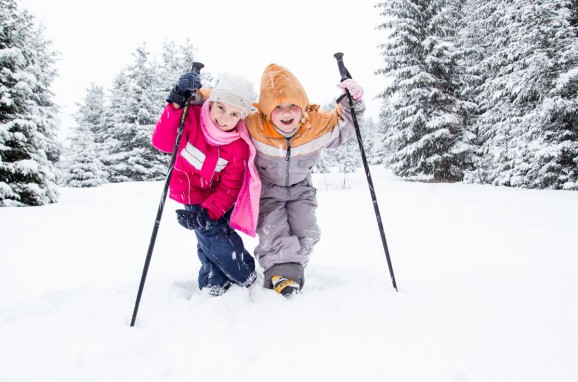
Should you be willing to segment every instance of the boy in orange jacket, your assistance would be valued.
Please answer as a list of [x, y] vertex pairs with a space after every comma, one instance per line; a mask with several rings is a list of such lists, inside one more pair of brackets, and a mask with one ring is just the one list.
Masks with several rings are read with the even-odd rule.
[[[304, 284], [304, 271], [314, 246], [320, 239], [320, 230], [316, 220], [317, 199], [311, 178], [311, 169], [318, 162], [321, 149], [338, 146], [355, 136], [355, 129], [346, 96], [333, 110], [326, 112], [319, 111], [319, 106], [310, 104], [304, 88], [294, 75], [285, 68], [276, 64], [271, 64], [265, 70], [262, 76], [258, 103], [252, 104], [259, 110], [248, 115], [246, 124], [256, 149], [255, 163], [262, 183], [257, 230], [259, 241], [254, 253], [264, 271], [264, 285], [289, 298], [300, 291]], [[348, 89], [353, 99], [356, 115], [361, 117], [366, 107], [362, 101], [363, 89], [351, 78], [338, 85], [341, 89]]]

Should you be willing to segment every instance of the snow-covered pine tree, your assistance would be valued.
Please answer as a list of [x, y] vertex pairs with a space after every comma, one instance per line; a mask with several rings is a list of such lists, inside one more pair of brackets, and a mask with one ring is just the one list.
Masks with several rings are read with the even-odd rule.
[[167, 91], [170, 91], [172, 87], [176, 82], [179, 76], [185, 72], [191, 70], [194, 59], [194, 53], [195, 49], [189, 39], [187, 39], [184, 44], [177, 45], [176, 41], [166, 41], [162, 47], [162, 64], [160, 65], [159, 72], [163, 78], [162, 80], [167, 86]]
[[[192, 65], [194, 61], [194, 53], [196, 50], [188, 38], [184, 43], [178, 45], [173, 41], [163, 43], [162, 60], [160, 67], [160, 73], [161, 81], [167, 95], [173, 87], [178, 81], [179, 77], [186, 72], [192, 70]], [[201, 77], [203, 88], [210, 88], [214, 87], [216, 83], [216, 78], [207, 69], [201, 70]]]
[[377, 130], [376, 134], [374, 138], [375, 142], [372, 146], [370, 163], [383, 165], [387, 167], [390, 161], [389, 159], [394, 152], [394, 151], [388, 138], [391, 123], [388, 117], [390, 115], [386, 112], [390, 106], [390, 99], [382, 99], [376, 130]]
[[108, 107], [105, 120], [106, 130], [105, 147], [106, 155], [103, 161], [110, 182], [161, 180], [166, 176], [168, 157], [164, 154], [153, 148], [150, 142], [152, 132], [165, 104], [164, 99], [166, 92], [159, 80], [158, 67], [150, 61], [148, 52], [143, 44], [134, 52], [135, 62], [122, 70], [114, 81], [111, 98], [111, 103]]
[[391, 97], [390, 107], [386, 110], [387, 118], [391, 123], [388, 141], [396, 150], [390, 159], [390, 164], [395, 174], [408, 179], [432, 181], [457, 181], [463, 179], [463, 172], [473, 166], [473, 148], [470, 143], [474, 136], [466, 130], [464, 112], [469, 106], [460, 99], [460, 69], [458, 65], [462, 52], [455, 43], [457, 13], [460, 9], [460, 0], [394, 0], [377, 4], [386, 20], [377, 27], [387, 32], [388, 42], [380, 46], [385, 65], [375, 73], [390, 77], [393, 81], [379, 97], [386, 99]]
[[82, 104], [77, 104], [78, 108], [74, 118], [79, 125], [81, 121], [88, 126], [94, 136], [94, 140], [97, 145], [97, 149], [101, 149], [99, 146], [103, 144], [106, 138], [106, 124], [107, 98], [103, 86], [92, 83], [86, 91], [86, 95]]
[[71, 144], [67, 157], [65, 170], [63, 172], [63, 182], [66, 186], [75, 187], [96, 187], [106, 183], [105, 174], [102, 168], [102, 164], [98, 158], [96, 151], [96, 145], [94, 141], [94, 135], [90, 130], [88, 126], [83, 124], [79, 124], [74, 127], [71, 139]]
[[56, 74], [54, 67], [56, 53], [50, 49], [50, 42], [43, 37], [42, 29], [34, 24], [33, 16], [26, 11], [19, 11], [14, 0], [0, 0], [0, 206], [36, 206], [56, 202], [58, 198], [58, 190], [56, 184], [56, 162], [60, 155], [60, 146], [56, 139], [57, 117], [58, 109], [52, 101], [53, 94], [48, 90]]
[[114, 162], [114, 158], [111, 154], [114, 148], [120, 144], [117, 142], [116, 133], [117, 125], [120, 125], [123, 116], [122, 111], [125, 106], [125, 101], [126, 97], [125, 92], [127, 79], [126, 78], [126, 68], [124, 68], [114, 77], [110, 91], [105, 98], [105, 103], [103, 119], [103, 123], [104, 127], [101, 131], [96, 133], [94, 138], [101, 151], [99, 156], [105, 172], [107, 181], [110, 181], [112, 171], [109, 170]]
[[350, 139], [350, 140], [333, 150], [337, 158], [338, 168], [341, 175], [341, 189], [348, 189], [350, 186], [350, 178], [349, 174], [355, 173], [357, 169], [361, 166], [361, 156], [357, 139]]
[[[58, 162], [62, 150], [62, 146], [57, 135], [57, 131], [60, 125], [60, 120], [58, 116], [60, 109], [53, 100], [54, 94], [49, 88], [57, 76], [57, 72], [55, 66], [58, 53], [48, 49], [51, 43], [44, 38], [43, 33], [43, 26], [31, 30], [32, 38], [29, 62], [34, 63], [28, 67], [30, 71], [37, 79], [33, 88], [33, 97], [34, 103], [31, 104], [32, 114], [38, 129], [44, 139], [44, 146], [47, 157], [51, 164]], [[33, 17], [29, 15], [25, 17]]]
[[162, 62], [159, 67], [160, 80], [167, 95], [177, 82], [179, 77], [184, 73], [191, 70], [194, 59], [194, 53], [195, 49], [188, 38], [184, 43], [179, 45], [174, 41], [168, 41], [163, 44], [162, 51]]
[[514, 0], [506, 2], [495, 0], [480, 3], [476, 0], [468, 5], [467, 15], [472, 15], [477, 4], [485, 8], [485, 17], [470, 17], [466, 24], [474, 31], [469, 35], [484, 34], [477, 39], [480, 43], [479, 50], [483, 53], [475, 68], [485, 78], [479, 89], [478, 98], [482, 114], [476, 119], [476, 127], [482, 144], [481, 151], [482, 159], [476, 172], [468, 176], [467, 180], [479, 181], [500, 185], [534, 188], [578, 189], [578, 40], [574, 29], [569, 22], [572, 18], [567, 0]]
[[100, 145], [95, 140], [95, 136], [103, 131], [104, 123], [104, 92], [102, 86], [91, 84], [88, 89], [83, 103], [78, 105], [78, 110], [74, 115], [76, 125], [73, 129], [71, 139], [71, 143], [67, 151], [65, 166], [63, 170], [63, 183], [68, 186], [75, 187], [94, 187], [102, 185], [106, 182], [106, 175], [102, 168], [103, 166], [98, 154]]
[[[569, 0], [567, 4], [567, 6], [570, 11], [570, 17], [569, 21], [571, 26], [575, 28], [578, 28], [578, 0]], [[578, 30], [575, 29], [575, 33], [578, 33]]]
[[383, 158], [381, 149], [385, 131], [384, 126], [375, 122], [375, 120], [370, 116], [364, 118], [361, 124], [364, 127], [361, 130], [362, 138], [368, 164], [373, 165], [378, 165], [383, 163]]

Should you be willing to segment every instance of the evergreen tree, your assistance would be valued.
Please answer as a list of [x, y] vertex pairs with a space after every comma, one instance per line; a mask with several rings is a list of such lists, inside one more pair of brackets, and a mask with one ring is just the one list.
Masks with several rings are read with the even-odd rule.
[[95, 134], [94, 140], [100, 149], [100, 159], [104, 167], [102, 168], [105, 172], [107, 181], [110, 181], [112, 171], [110, 171], [111, 166], [114, 162], [114, 158], [111, 154], [114, 148], [120, 146], [116, 137], [117, 127], [122, 122], [123, 110], [125, 106], [126, 72], [126, 68], [122, 68], [113, 80], [112, 86], [105, 99], [105, 104], [103, 118], [103, 129]]
[[56, 167], [54, 163], [59, 159], [60, 147], [56, 139], [57, 115], [58, 110], [52, 101], [53, 96], [49, 88], [56, 74], [54, 67], [56, 53], [50, 50], [50, 42], [44, 39], [41, 29], [34, 25], [33, 17], [27, 12], [18, 10], [14, 0], [0, 0], [0, 206], [36, 206], [56, 202], [58, 198], [58, 190], [56, 186]]
[[348, 174], [355, 173], [360, 166], [361, 162], [361, 156], [357, 139], [351, 139], [334, 150], [337, 152], [338, 162], [338, 168], [341, 175], [342, 173], [342, 183], [341, 185], [342, 189], [348, 189], [350, 185], [349, 182], [349, 178]]
[[[569, 0], [567, 4], [567, 6], [570, 12], [570, 16], [569, 20], [570, 24], [573, 28], [578, 28], [578, 0]], [[578, 30], [574, 29], [575, 33], [578, 32]]]
[[102, 164], [98, 158], [95, 147], [94, 135], [86, 125], [79, 124], [74, 129], [71, 140], [70, 153], [66, 161], [67, 165], [63, 177], [63, 183], [68, 186], [73, 187], [94, 187], [99, 186], [105, 183], [105, 174], [102, 168]]
[[149, 180], [160, 180], [164, 178], [167, 170], [167, 156], [151, 146], [150, 141], [152, 132], [165, 104], [164, 99], [166, 92], [159, 80], [158, 67], [149, 61], [149, 54], [144, 46], [137, 49], [135, 53], [135, 62], [120, 73], [115, 81], [112, 91], [111, 101], [105, 117], [106, 134], [104, 146], [107, 156], [103, 159], [110, 182], [138, 181]]
[[570, 24], [572, 17], [569, 8], [569, 2], [562, 0], [514, 0], [506, 2], [494, 0], [483, 3], [483, 18], [473, 15], [478, 0], [467, 5], [473, 8], [465, 13], [471, 15], [466, 24], [474, 31], [468, 35], [477, 36], [481, 53], [475, 69], [483, 79], [477, 97], [482, 110], [475, 124], [481, 144], [481, 160], [477, 171], [469, 175], [467, 180], [478, 181], [501, 185], [536, 188], [578, 189], [578, 98], [578, 42], [574, 29]]
[[455, 45], [456, 25], [460, 10], [460, 0], [394, 0], [377, 4], [386, 20], [378, 28], [391, 32], [388, 42], [380, 46], [385, 63], [384, 67], [375, 72], [392, 78], [393, 82], [379, 97], [386, 99], [391, 98], [391, 107], [386, 110], [387, 117], [391, 122], [388, 141], [396, 150], [390, 159], [394, 173], [406, 178], [439, 181], [455, 181], [463, 179], [463, 171], [473, 167], [473, 149], [471, 142], [474, 136], [466, 130], [464, 111], [470, 106], [460, 99], [461, 72], [458, 63], [463, 52]]
[[394, 151], [391, 144], [388, 139], [391, 123], [388, 117], [390, 114], [386, 112], [390, 106], [389, 99], [382, 99], [382, 103], [378, 119], [378, 123], [374, 139], [375, 143], [373, 145], [371, 152], [371, 159], [369, 160], [371, 164], [379, 164], [387, 166]]
[[382, 141], [385, 136], [385, 130], [383, 124], [377, 124], [372, 117], [365, 117], [362, 123], [363, 129], [361, 129], [362, 138], [368, 164], [373, 165], [378, 165], [383, 163], [382, 148]]
[[160, 64], [159, 73], [160, 78], [165, 94], [168, 94], [177, 82], [180, 75], [192, 69], [192, 64], [194, 61], [194, 50], [192, 43], [187, 39], [185, 43], [181, 45], [177, 45], [174, 41], [165, 42], [163, 45], [162, 56], [162, 63]]
[[[160, 76], [163, 88], [167, 95], [177, 82], [180, 76], [186, 72], [191, 71], [194, 60], [194, 53], [196, 50], [188, 38], [183, 44], [178, 45], [173, 41], [163, 43], [162, 62], [160, 65]], [[201, 77], [203, 88], [211, 88], [216, 85], [217, 79], [206, 69], [201, 71]]]
[[88, 126], [89, 130], [94, 136], [94, 140], [97, 146], [103, 144], [106, 138], [106, 127], [105, 118], [107, 109], [105, 92], [102, 86], [92, 83], [87, 90], [85, 98], [83, 103], [78, 105], [78, 110], [75, 116], [76, 124], [84, 124]]
[[[57, 53], [46, 49], [50, 44], [43, 36], [43, 28], [40, 27], [31, 29], [32, 34], [30, 56], [29, 60], [36, 64], [28, 66], [30, 71], [37, 80], [33, 89], [33, 97], [34, 102], [31, 105], [32, 113], [39, 132], [44, 140], [43, 144], [47, 157], [51, 164], [58, 162], [62, 150], [62, 146], [58, 139], [57, 132], [60, 122], [58, 115], [61, 109], [53, 102], [54, 94], [49, 88], [57, 76], [57, 72], [55, 68]], [[29, 15], [25, 17], [33, 17]]]
[[83, 104], [78, 105], [79, 109], [75, 115], [76, 126], [73, 130], [69, 152], [65, 161], [66, 165], [64, 169], [64, 184], [73, 187], [93, 187], [103, 185], [106, 181], [106, 175], [102, 169], [103, 166], [97, 153], [99, 147], [95, 141], [95, 136], [103, 130], [104, 96], [103, 87], [92, 84], [88, 90]]

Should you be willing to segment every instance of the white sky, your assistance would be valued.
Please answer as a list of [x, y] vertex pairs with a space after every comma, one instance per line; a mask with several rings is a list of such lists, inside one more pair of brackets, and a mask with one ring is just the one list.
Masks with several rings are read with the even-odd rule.
[[126, 65], [132, 62], [134, 52], [144, 41], [151, 52], [160, 52], [163, 41], [183, 42], [188, 36], [196, 48], [196, 60], [205, 63], [205, 70], [217, 75], [221, 70], [238, 72], [253, 80], [257, 91], [262, 72], [268, 64], [274, 62], [286, 67], [296, 75], [306, 88], [311, 102], [323, 104], [339, 94], [336, 84], [340, 78], [333, 53], [343, 51], [345, 63], [354, 78], [364, 87], [369, 115], [377, 116], [380, 103], [372, 98], [384, 88], [385, 78], [373, 74], [382, 63], [377, 46], [383, 42], [384, 32], [375, 29], [382, 19], [375, 7], [376, 1], [333, 0], [329, 1], [296, 0], [288, 1], [255, 0], [191, 1], [169, 2], [164, 1], [104, 0], [95, 1], [77, 0], [20, 0], [20, 9], [28, 9], [45, 28], [45, 36], [54, 43], [52, 48], [62, 53], [58, 64], [59, 76], [53, 87], [57, 102], [64, 107], [63, 122], [68, 123], [66, 115], [75, 111], [75, 103], [84, 99], [86, 90], [91, 82], [109, 88], [115, 75]]

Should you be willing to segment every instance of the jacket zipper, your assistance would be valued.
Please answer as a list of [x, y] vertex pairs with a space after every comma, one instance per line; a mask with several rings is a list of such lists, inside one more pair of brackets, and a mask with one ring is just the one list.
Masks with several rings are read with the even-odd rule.
[[291, 138], [289, 137], [287, 138], [286, 139], [287, 145], [286, 156], [285, 161], [286, 159], [286, 187], [290, 186], [289, 185], [289, 171], [290, 167], [291, 151]]

